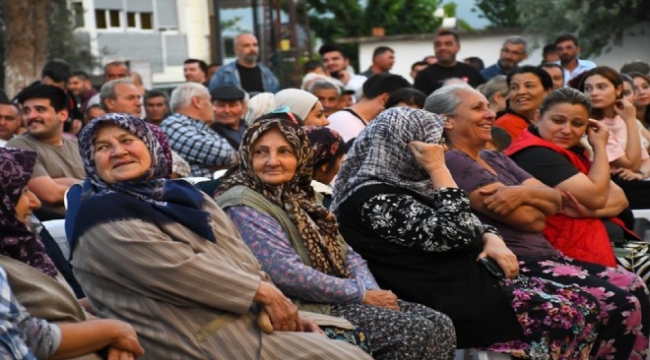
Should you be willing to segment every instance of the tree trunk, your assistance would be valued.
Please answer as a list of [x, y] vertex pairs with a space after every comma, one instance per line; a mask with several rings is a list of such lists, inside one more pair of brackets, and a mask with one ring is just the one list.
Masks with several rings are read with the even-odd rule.
[[40, 71], [47, 58], [47, 48], [46, 44], [48, 31], [47, 19], [50, 0], [24, 0], [18, 1], [4, 0], [6, 21], [5, 56], [5, 90], [10, 99], [14, 96], [23, 88], [39, 78]]

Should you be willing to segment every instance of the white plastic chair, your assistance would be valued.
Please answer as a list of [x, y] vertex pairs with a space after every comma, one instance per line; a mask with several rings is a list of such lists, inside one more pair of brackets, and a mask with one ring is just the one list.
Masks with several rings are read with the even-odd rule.
[[456, 360], [470, 360], [470, 356], [472, 360], [510, 360], [511, 358], [509, 355], [501, 353], [484, 351], [475, 349], [460, 349], [456, 351]]
[[635, 218], [644, 218], [650, 221], [650, 209], [638, 209], [636, 210], [632, 210], [633, 214]]
[[218, 170], [214, 172], [213, 177], [213, 179], [218, 179], [224, 175], [228, 170], [229, 169], [221, 169], [223, 170]]
[[206, 177], [184, 177], [186, 178], [181, 178], [181, 180], [184, 180], [188, 182], [193, 185], [200, 182], [212, 180], [210, 178]]
[[65, 259], [70, 259], [70, 254], [71, 250], [65, 233], [65, 220], [62, 219], [43, 221], [42, 224], [45, 228], [48, 231], [59, 247]]
[[473, 360], [510, 360], [511, 358], [509, 355], [501, 353], [484, 351], [480, 350], [472, 349], [472, 355]]

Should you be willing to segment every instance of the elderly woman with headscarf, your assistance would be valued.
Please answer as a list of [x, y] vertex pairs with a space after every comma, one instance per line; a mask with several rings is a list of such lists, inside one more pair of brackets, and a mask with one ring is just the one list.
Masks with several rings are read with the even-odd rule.
[[[72, 239], [74, 272], [99, 315], [131, 321], [137, 331], [150, 359], [245, 359], [273, 357], [291, 359], [367, 359], [367, 354], [359, 348], [341, 341], [333, 341], [319, 334], [320, 330], [314, 322], [305, 318], [310, 316], [301, 312], [273, 285], [224, 213], [213, 201], [185, 181], [168, 180], [171, 169], [169, 149], [158, 141], [147, 124], [139, 118], [122, 114], [107, 114], [92, 121], [80, 134], [80, 150], [88, 176], [84, 184], [79, 210], [75, 218]], [[273, 334], [264, 333], [254, 323], [263, 309], [270, 318]], [[330, 317], [318, 316], [319, 323], [351, 328], [347, 321]]]
[[506, 246], [494, 227], [483, 224], [472, 214], [466, 191], [458, 189], [445, 162], [443, 145], [439, 145], [443, 131], [443, 117], [425, 111], [407, 108], [392, 108], [381, 113], [359, 136], [349, 152], [336, 180], [332, 206], [340, 223], [341, 232], [350, 245], [364, 257], [380, 285], [389, 289], [405, 299], [418, 302], [444, 312], [454, 321], [459, 348], [482, 347], [520, 357], [544, 356], [554, 359], [587, 359], [596, 337], [600, 308], [595, 297], [575, 286], [565, 286], [519, 275], [516, 257]]
[[[109, 359], [131, 359], [142, 352], [133, 328], [123, 322], [112, 320], [97, 320], [87, 321], [84, 312], [64, 280], [57, 281], [59, 275], [38, 237], [29, 230], [27, 223], [31, 212], [40, 206], [39, 200], [26, 188], [36, 162], [36, 153], [25, 150], [0, 148], [0, 235], [0, 330], [0, 357], [4, 359], [67, 358], [85, 355], [110, 345]], [[87, 359], [96, 359], [94, 355], [88, 355]]]
[[288, 107], [289, 111], [295, 114], [303, 120], [303, 125], [326, 126], [330, 124], [325, 115], [323, 107], [318, 98], [312, 94], [303, 90], [290, 88], [282, 90], [275, 94], [276, 107]]
[[226, 210], [245, 241], [281, 290], [291, 297], [300, 308], [344, 318], [357, 325], [369, 337], [373, 358], [378, 359], [454, 359], [455, 338], [452, 324], [448, 317], [419, 304], [408, 303], [400, 300], [391, 292], [380, 288], [361, 257], [348, 246], [338, 232], [335, 216], [316, 201], [313, 190], [309, 186], [313, 174], [312, 149], [304, 131], [294, 123], [279, 119], [269, 118], [256, 122], [245, 134], [240, 151], [239, 171], [223, 181], [217, 192], [217, 202]]

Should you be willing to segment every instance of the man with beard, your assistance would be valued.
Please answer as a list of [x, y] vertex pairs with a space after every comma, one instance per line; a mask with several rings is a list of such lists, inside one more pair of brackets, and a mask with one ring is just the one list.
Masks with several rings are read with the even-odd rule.
[[28, 87], [16, 96], [22, 108], [28, 132], [13, 138], [7, 143], [7, 147], [18, 148], [37, 152], [37, 159], [32, 176], [28, 183], [28, 189], [36, 195], [42, 203], [42, 208], [35, 212], [40, 221], [65, 217], [65, 208], [63, 202], [65, 193], [71, 186], [85, 178], [85, 173], [80, 155], [77, 141], [63, 137], [63, 126], [68, 117], [66, 92], [56, 86], [40, 84]]
[[322, 59], [323, 63], [330, 75], [330, 79], [337, 85], [344, 87], [345, 89], [354, 91], [358, 98], [362, 96], [361, 91], [363, 84], [367, 79], [367, 77], [362, 75], [357, 75], [351, 72], [350, 63], [350, 59], [341, 46], [333, 44], [324, 44], [319, 49], [319, 53]]
[[513, 36], [506, 39], [500, 52], [500, 57], [497, 63], [486, 68], [481, 71], [482, 76], [486, 82], [499, 75], [506, 75], [518, 65], [519, 63], [527, 58], [527, 43], [521, 36]]
[[443, 30], [437, 33], [434, 43], [434, 49], [437, 62], [421, 71], [415, 78], [414, 87], [427, 95], [443, 86], [444, 81], [451, 78], [458, 78], [475, 88], [485, 82], [478, 70], [471, 66], [456, 60], [456, 56], [460, 50], [460, 42], [458, 34], [449, 30]]
[[235, 37], [234, 42], [234, 49], [237, 59], [234, 61], [221, 67], [212, 77], [209, 84], [209, 90], [211, 91], [221, 86], [228, 85], [233, 85], [243, 89], [252, 96], [261, 92], [268, 92], [275, 93], [280, 90], [279, 82], [271, 70], [258, 62], [259, 48], [257, 38], [251, 34], [244, 33]]
[[565, 84], [575, 77], [583, 72], [596, 67], [596, 65], [593, 61], [579, 59], [578, 57], [580, 50], [579, 42], [576, 36], [569, 34], [563, 34], [555, 39], [555, 44], [560, 60], [556, 62], [562, 66], [564, 70], [564, 76]]

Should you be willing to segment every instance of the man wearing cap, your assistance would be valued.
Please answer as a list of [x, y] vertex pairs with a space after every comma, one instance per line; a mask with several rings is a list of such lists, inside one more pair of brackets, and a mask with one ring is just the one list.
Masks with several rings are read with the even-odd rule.
[[242, 138], [246, 130], [246, 124], [243, 118], [245, 107], [244, 100], [246, 95], [244, 91], [235, 86], [230, 85], [226, 85], [215, 88], [211, 92], [212, 103], [214, 108], [215, 120], [211, 127], [213, 130], [227, 140], [234, 149], [238, 149]]

